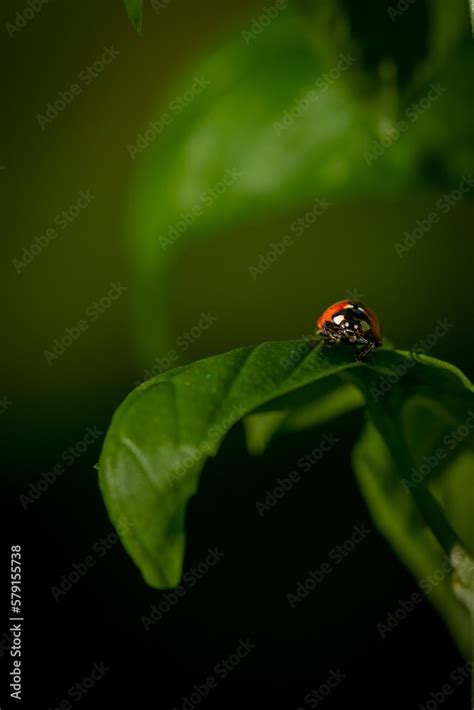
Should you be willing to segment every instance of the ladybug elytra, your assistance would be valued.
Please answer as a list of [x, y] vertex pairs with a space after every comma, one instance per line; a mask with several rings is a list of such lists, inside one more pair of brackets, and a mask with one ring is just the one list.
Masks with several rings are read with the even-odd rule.
[[355, 354], [358, 361], [366, 361], [373, 349], [381, 346], [382, 340], [380, 329], [377, 318], [372, 310], [359, 301], [351, 300], [342, 300], [328, 307], [317, 321], [318, 334], [325, 345], [333, 345], [341, 342], [365, 346]]

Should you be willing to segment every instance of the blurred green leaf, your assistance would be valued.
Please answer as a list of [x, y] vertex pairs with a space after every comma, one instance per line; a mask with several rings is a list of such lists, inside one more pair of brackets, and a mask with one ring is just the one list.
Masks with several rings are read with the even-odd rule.
[[129, 18], [137, 32], [141, 32], [142, 28], [143, 14], [143, 0], [124, 0], [125, 5], [127, 12]]
[[442, 0], [425, 0], [415, 3], [395, 3], [391, 0], [380, 0], [370, 6], [370, 12], [361, 12], [359, 6], [351, 0], [296, 0], [310, 34], [317, 48], [329, 58], [333, 58], [341, 48], [350, 45], [357, 49], [363, 74], [360, 78], [366, 89], [378, 93], [395, 85], [403, 96], [408, 95], [415, 87], [431, 80], [439, 67], [448, 57], [461, 38], [468, 36], [468, 10], [465, 0], [453, 0], [449, 4]]
[[[413, 69], [414, 80], [400, 94], [390, 62], [381, 66], [382, 80], [374, 86], [368, 81], [360, 44], [324, 23], [309, 36], [302, 19], [288, 7], [268, 26], [249, 40], [242, 31], [190, 69], [167, 103], [160, 106], [155, 117], [127, 147], [131, 156], [141, 162], [132, 196], [127, 228], [135, 277], [134, 298], [136, 341], [146, 367], [170, 347], [166, 310], [166, 272], [171, 259], [192, 240], [201, 239], [257, 217], [281, 213], [306, 204], [318, 196], [330, 197], [459, 184], [462, 170], [472, 166], [472, 119], [467, 110], [473, 52], [453, 52], [453, 64], [444, 63], [441, 83], [431, 56], [435, 50], [446, 57], [455, 39], [430, 43], [430, 71]], [[198, 268], [212, 268], [203, 262]], [[326, 51], [329, 42], [333, 52]]]
[[[191, 70], [166, 105], [160, 106], [155, 121], [144, 127], [142, 143], [138, 138], [128, 151], [143, 153], [143, 161], [133, 191], [128, 230], [136, 276], [136, 309], [137, 339], [146, 365], [167, 349], [165, 306], [166, 301], [165, 274], [170, 259], [191, 240], [201, 238], [259, 213], [280, 211], [296, 202], [359, 183], [376, 183], [364, 167], [363, 147], [369, 143], [371, 116], [350, 98], [342, 80], [343, 69], [353, 58], [340, 58], [340, 79], [332, 81], [321, 77], [322, 67], [305, 41], [300, 21], [287, 10], [281, 21], [277, 20], [248, 45], [240, 33]], [[286, 130], [282, 123], [286, 113], [308, 101], [308, 92], [318, 90], [318, 98], [309, 102], [299, 118]], [[151, 140], [145, 137], [147, 127]]]

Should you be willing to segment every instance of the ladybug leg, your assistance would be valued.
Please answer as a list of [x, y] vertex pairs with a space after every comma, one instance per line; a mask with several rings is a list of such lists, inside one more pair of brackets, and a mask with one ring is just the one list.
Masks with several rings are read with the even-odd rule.
[[324, 345], [328, 347], [332, 347], [334, 345], [339, 342], [340, 338], [338, 333], [330, 330], [326, 325], [322, 329], [318, 330], [317, 334], [321, 339]]
[[355, 344], [368, 345], [370, 341], [359, 332], [351, 330], [345, 330], [345, 336], [348, 342]]
[[310, 335], [305, 335], [302, 342], [308, 349], [312, 349], [316, 347], [321, 344], [322, 336], [320, 331], [318, 331]]
[[373, 341], [369, 341], [363, 349], [357, 353], [356, 358], [357, 361], [361, 362], [365, 362], [367, 361], [370, 354], [375, 347], [375, 343]]
[[336, 343], [337, 341], [333, 338], [327, 335], [321, 334], [319, 334], [320, 339], [320, 343], [322, 344], [326, 347], [333, 347]]

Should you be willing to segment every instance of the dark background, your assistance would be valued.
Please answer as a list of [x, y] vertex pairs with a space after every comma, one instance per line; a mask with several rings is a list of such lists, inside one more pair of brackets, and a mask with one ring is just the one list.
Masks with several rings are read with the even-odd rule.
[[[23, 5], [12, 1], [1, 4], [5, 118], [2, 179], [5, 255], [0, 269], [5, 295], [2, 395], [11, 403], [1, 417], [5, 463], [2, 503], [2, 567], [7, 580], [10, 545], [23, 546], [24, 603], [22, 704], [8, 698], [9, 656], [0, 651], [0, 701], [2, 707], [55, 708], [68, 696], [68, 689], [89, 674], [95, 661], [111, 668], [80, 701], [85, 708], [120, 702], [139, 707], [178, 708], [196, 684], [202, 684], [217, 662], [231, 654], [242, 637], [254, 640], [255, 650], [198, 705], [205, 707], [305, 707], [304, 695], [324, 682], [331, 670], [340, 668], [347, 678], [320, 704], [325, 707], [419, 708], [465, 663], [426, 599], [383, 640], [376, 627], [417, 589], [414, 582], [375, 529], [295, 610], [290, 608], [286, 595], [329, 556], [327, 552], [350, 536], [354, 524], [373, 525], [351, 473], [350, 450], [362, 423], [361, 414], [350, 415], [327, 428], [280, 439], [263, 460], [245, 455], [240, 427], [231, 432], [218, 457], [206, 465], [200, 492], [188, 509], [189, 538], [184, 569], [196, 567], [216, 545], [225, 557], [147, 633], [140, 621], [165, 595], [147, 587], [119, 542], [101, 559], [92, 547], [113, 531], [96, 484], [100, 437], [25, 511], [19, 498], [95, 425], [104, 435], [114, 410], [144, 372], [135, 355], [130, 320], [132, 289], [123, 237], [124, 211], [135, 168], [125, 146], [143, 128], [182, 72], [219, 37], [258, 14], [266, 3], [175, 0], [158, 15], [147, 4], [142, 38], [132, 30], [120, 2], [60, 2], [51, 0], [20, 33], [10, 38], [3, 27]], [[471, 309], [472, 244], [468, 237], [473, 202], [462, 200], [405, 260], [394, 257], [393, 244], [443, 193], [434, 189], [422, 192], [347, 200], [333, 208], [315, 234], [243, 294], [241, 273], [264, 249], [273, 233], [283, 234], [294, 215], [278, 222], [269, 218], [180, 252], [170, 268], [168, 311], [176, 334], [191, 328], [204, 310], [220, 317], [185, 356], [188, 360], [271, 338], [293, 338], [309, 331], [319, 310], [349, 289], [358, 289], [378, 313], [393, 342], [407, 346], [431, 332], [439, 318], [449, 317], [454, 327], [431, 353], [455, 363], [472, 376], [468, 327]], [[35, 115], [111, 43], [120, 50], [120, 56], [46, 131], [40, 131]], [[287, 476], [301, 455], [313, 449], [324, 432], [337, 434], [347, 445], [335, 447], [276, 507], [260, 519], [254, 507], [279, 476]], [[128, 285], [128, 292], [56, 362], [49, 366], [41, 353], [97, 299], [104, 295], [112, 280]], [[20, 275], [11, 261], [85, 188], [98, 196], [88, 209]], [[50, 588], [92, 553], [97, 563], [56, 602]], [[442, 704], [444, 708], [467, 708], [469, 689], [466, 683]], [[0, 631], [8, 631], [8, 587], [4, 586]], [[358, 254], [332, 269], [336, 234], [339, 253]]]

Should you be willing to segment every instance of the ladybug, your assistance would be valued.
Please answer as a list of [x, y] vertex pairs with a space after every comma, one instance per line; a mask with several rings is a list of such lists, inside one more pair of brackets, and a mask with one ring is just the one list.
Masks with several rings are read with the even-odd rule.
[[357, 352], [356, 359], [362, 362], [367, 360], [373, 349], [381, 346], [382, 340], [380, 329], [377, 318], [372, 310], [359, 301], [351, 300], [342, 300], [328, 307], [317, 321], [317, 333], [321, 338], [324, 345], [333, 345], [340, 342], [364, 345], [362, 349]]

